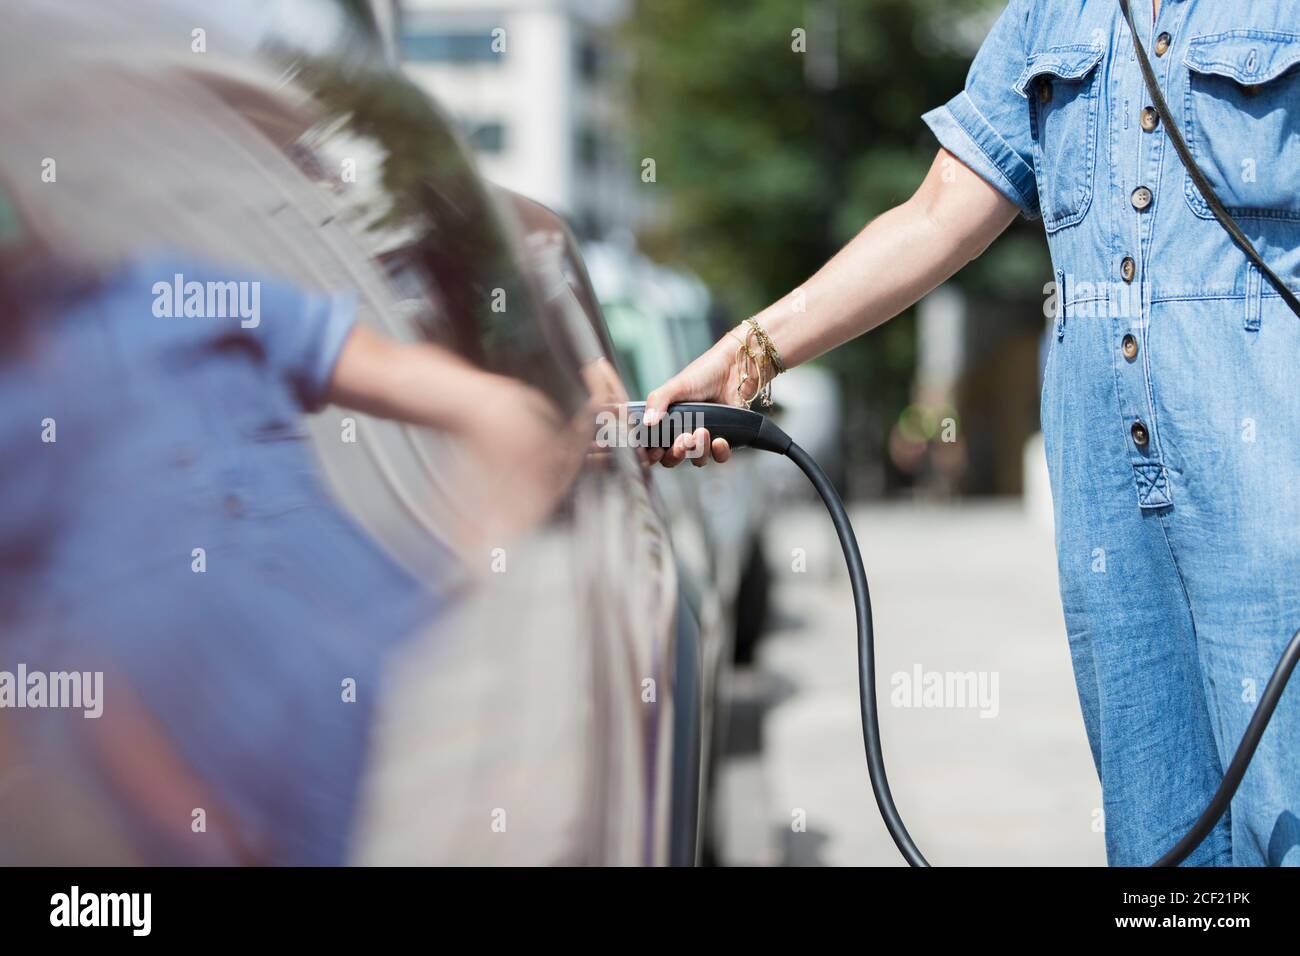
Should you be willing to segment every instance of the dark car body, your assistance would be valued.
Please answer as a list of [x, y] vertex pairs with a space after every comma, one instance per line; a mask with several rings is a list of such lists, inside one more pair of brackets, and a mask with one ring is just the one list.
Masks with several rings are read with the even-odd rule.
[[[211, 5], [131, 0], [17, 0], [6, 5], [0, 53], [0, 184], [26, 227], [0, 249], [0, 269], [51, 255], [103, 270], [160, 247], [269, 275], [307, 290], [356, 292], [362, 321], [402, 341], [433, 341], [485, 369], [523, 379], [568, 414], [627, 396], [573, 239], [552, 213], [483, 182], [452, 126], [429, 99], [392, 68], [368, 4], [323, 0]], [[715, 697], [701, 675], [701, 648], [711, 640], [710, 582], [686, 562], [653, 476], [630, 447], [593, 453], [555, 512], [541, 527], [454, 567], [426, 559], [454, 521], [473, 520], [442, 484], [444, 465], [459, 453], [441, 434], [327, 406], [304, 423], [318, 467], [334, 498], [383, 551], [446, 600], [446, 609], [387, 660], [347, 856], [356, 863], [656, 865], [697, 861], [704, 738]], [[210, 794], [227, 785], [170, 763], [136, 762], [127, 777], [64, 753], [42, 752], [24, 739], [14, 713], [0, 712], [0, 863], [127, 863], [156, 861], [155, 842], [139, 835], [161, 825], [153, 796], [189, 787]], [[205, 862], [203, 851], [172, 850], [166, 861]], [[39, 177], [46, 158], [57, 159], [57, 181]], [[177, 675], [192, 683], [201, 696], [203, 675]], [[338, 440], [350, 418], [357, 440]]]

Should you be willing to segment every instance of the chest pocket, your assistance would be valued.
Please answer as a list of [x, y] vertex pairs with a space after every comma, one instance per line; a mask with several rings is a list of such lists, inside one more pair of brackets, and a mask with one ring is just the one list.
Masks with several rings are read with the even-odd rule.
[[1091, 202], [1097, 150], [1101, 48], [1082, 45], [1052, 47], [1031, 55], [1014, 87], [1015, 91], [1027, 98], [1040, 203], [1045, 227], [1049, 233], [1074, 224], [1084, 219]]
[[[1185, 106], [1184, 133], [1191, 153], [1228, 211], [1236, 218], [1300, 220], [1300, 35], [1247, 30], [1193, 37], [1184, 61], [1189, 70]], [[1185, 177], [1185, 196], [1194, 213], [1206, 219], [1214, 217], [1189, 177]]]

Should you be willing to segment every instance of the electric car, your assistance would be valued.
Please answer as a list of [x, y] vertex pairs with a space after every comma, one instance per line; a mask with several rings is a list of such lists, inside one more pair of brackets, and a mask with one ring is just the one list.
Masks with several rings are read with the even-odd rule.
[[[705, 284], [693, 275], [653, 263], [627, 245], [614, 241], [587, 244], [586, 256], [624, 375], [641, 397], [710, 347], [733, 323], [723, 316]], [[739, 661], [749, 660], [765, 626], [769, 600], [769, 579], [764, 548], [765, 513], [770, 500], [770, 471], [760, 459], [741, 457], [730, 468], [669, 475], [664, 489], [678, 504], [672, 511], [686, 515], [707, 530], [710, 576], [718, 583], [726, 629], [732, 638], [718, 656], [734, 655]]]
[[[268, 276], [303, 290], [354, 294], [361, 320], [399, 340], [436, 342], [477, 366], [523, 380], [568, 415], [629, 397], [596, 301], [568, 231], [550, 211], [484, 183], [447, 117], [391, 64], [391, 46], [370, 5], [358, 0], [291, 0], [217, 5], [143, 0], [13, 0], [0, 39], [0, 196], [15, 228], [0, 230], [0, 266], [45, 256], [107, 270], [158, 248]], [[327, 407], [260, 440], [306, 442], [333, 498], [384, 553], [441, 598], [441, 610], [383, 661], [383, 682], [361, 690], [373, 714], [346, 841], [346, 861], [365, 864], [690, 864], [698, 861], [706, 743], [716, 700], [705, 654], [721, 640], [717, 590], [689, 530], [675, 525], [658, 476], [629, 448], [595, 449], [553, 514], [529, 533], [478, 553], [446, 561], [452, 526], [476, 520], [443, 480], [459, 448], [439, 433]], [[274, 757], [330, 731], [309, 722], [268, 723], [241, 780], [216, 777], [169, 739], [168, 723], [144, 708], [130, 724], [106, 720], [61, 747], [31, 737], [11, 714], [0, 725], [0, 863], [298, 862], [242, 822], [264, 799], [292, 799], [299, 785]], [[175, 805], [224, 808], [221, 826], [241, 852], [215, 856], [186, 813], [183, 835], [176, 832]], [[239, 710], [249, 700], [210, 698], [207, 674], [175, 673], [175, 696], [189, 706]], [[3, 542], [4, 556], [39, 574], [40, 540]], [[0, 606], [0, 621], [14, 625], [19, 611]], [[177, 642], [187, 639], [182, 613], [174, 621]]]

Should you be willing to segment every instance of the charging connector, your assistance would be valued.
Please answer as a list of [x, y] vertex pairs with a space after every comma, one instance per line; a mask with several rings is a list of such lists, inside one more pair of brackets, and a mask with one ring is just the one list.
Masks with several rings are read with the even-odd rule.
[[[832, 482], [809, 454], [791, 440], [770, 418], [748, 409], [712, 403], [680, 403], [669, 406], [663, 420], [650, 428], [643, 427], [644, 403], [627, 404], [627, 425], [638, 430], [638, 443], [645, 447], [670, 447], [680, 433], [707, 428], [712, 438], [722, 438], [735, 448], [751, 447], [788, 456], [804, 473], [819, 494], [832, 519], [849, 572], [856, 613], [860, 710], [866, 759], [872, 788], [881, 817], [901, 854], [911, 866], [924, 867], [929, 865], [911, 838], [892, 800], [882, 753], [875, 679], [873, 623], [868, 583], [856, 537], [842, 501]], [[1300, 657], [1300, 631], [1296, 632], [1283, 652], [1220, 785], [1206, 808], [1176, 845], [1152, 865], [1177, 866], [1207, 837], [1230, 804]]]

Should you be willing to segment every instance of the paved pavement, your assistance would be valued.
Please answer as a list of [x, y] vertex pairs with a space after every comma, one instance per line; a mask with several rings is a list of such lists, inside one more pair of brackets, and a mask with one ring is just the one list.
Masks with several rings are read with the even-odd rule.
[[[1055, 576], [1051, 533], [1026, 517], [1018, 501], [953, 505], [875, 504], [851, 510], [870, 580], [877, 633], [878, 680], [885, 753], [895, 800], [919, 847], [935, 865], [1104, 865], [1099, 787], [1088, 750], [1071, 674]], [[819, 504], [787, 508], [773, 527], [768, 550], [774, 573], [776, 618], [754, 665], [734, 677], [731, 752], [720, 775], [716, 817], [721, 862], [739, 865], [902, 865], [875, 811], [863, 757], [858, 711], [852, 600], [833, 530]]]

